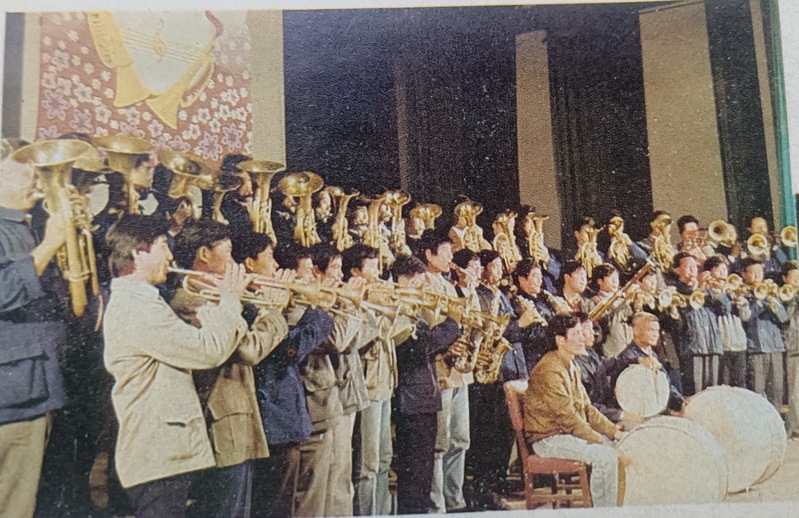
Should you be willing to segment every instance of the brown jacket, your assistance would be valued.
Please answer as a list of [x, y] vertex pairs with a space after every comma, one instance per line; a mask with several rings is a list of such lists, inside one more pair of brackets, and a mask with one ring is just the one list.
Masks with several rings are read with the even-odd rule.
[[[195, 373], [195, 380], [204, 412], [217, 467], [233, 466], [252, 459], [269, 457], [267, 443], [256, 396], [254, 376], [252, 366], [260, 362], [274, 350], [288, 333], [288, 327], [285, 318], [277, 311], [267, 311], [261, 310], [257, 318], [239, 344], [235, 352], [227, 362], [217, 369]], [[180, 288], [170, 304], [176, 314], [188, 323], [200, 327], [197, 312], [207, 301]]]
[[567, 362], [555, 351], [550, 351], [544, 355], [531, 372], [527, 391], [524, 397], [524, 427], [526, 438], [532, 443], [552, 435], [565, 434], [573, 435], [592, 443], [603, 443], [602, 434], [612, 438], [616, 431], [614, 424], [598, 411], [591, 403], [580, 378], [579, 369], [571, 362]]

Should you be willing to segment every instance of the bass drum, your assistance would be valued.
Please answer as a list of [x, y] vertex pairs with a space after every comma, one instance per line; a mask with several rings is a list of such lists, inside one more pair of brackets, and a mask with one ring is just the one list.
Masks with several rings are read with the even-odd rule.
[[684, 407], [684, 416], [706, 428], [717, 440], [723, 448], [729, 469], [729, 492], [735, 492], [745, 490], [770, 478], [781, 466], [787, 446], [787, 437], [782, 418], [774, 407], [762, 396], [746, 389], [726, 386], [715, 386], [698, 393], [687, 400]]
[[620, 408], [626, 412], [635, 413], [647, 418], [659, 414], [665, 410], [668, 404], [670, 392], [670, 386], [667, 374], [661, 369], [656, 372], [642, 365], [632, 364], [623, 371], [618, 377], [615, 388], [615, 395]]
[[727, 489], [727, 469], [722, 448], [710, 433], [701, 426], [687, 419], [668, 416], [661, 416], [652, 419], [632, 430], [617, 446], [622, 463], [622, 476], [619, 490], [623, 505], [693, 504], [721, 502]]

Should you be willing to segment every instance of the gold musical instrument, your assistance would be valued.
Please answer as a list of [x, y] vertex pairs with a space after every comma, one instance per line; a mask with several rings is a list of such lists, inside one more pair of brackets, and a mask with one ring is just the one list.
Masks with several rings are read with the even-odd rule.
[[253, 199], [249, 207], [250, 217], [255, 232], [266, 234], [273, 242], [277, 243], [277, 239], [273, 228], [271, 215], [272, 203], [270, 196], [270, 185], [273, 178], [276, 174], [285, 170], [287, 166], [278, 162], [266, 160], [247, 160], [236, 165], [238, 169], [249, 174], [253, 182]]
[[779, 299], [784, 303], [788, 303], [795, 299], [799, 292], [799, 288], [793, 285], [789, 284], [785, 284], [779, 288], [778, 295]]
[[747, 239], [746, 246], [747, 250], [752, 257], [757, 258], [768, 258], [770, 255], [770, 245], [767, 237], [761, 234], [753, 234]]
[[518, 296], [516, 299], [521, 307], [522, 314], [526, 314], [529, 313], [533, 316], [531, 325], [541, 324], [544, 328], [549, 324], [544, 317], [540, 313], [535, 305], [534, 301], [531, 300], [524, 296]]
[[490, 314], [481, 314], [480, 325], [484, 336], [480, 347], [480, 351], [485, 354], [490, 355], [490, 361], [487, 363], [477, 363], [477, 352], [473, 365], [471, 365], [475, 379], [478, 383], [487, 384], [495, 383], [499, 377], [501, 368], [502, 360], [505, 354], [513, 348], [503, 335], [510, 322], [510, 314], [507, 314], [502, 317]]
[[690, 306], [693, 309], [699, 309], [705, 305], [706, 295], [704, 291], [699, 289], [695, 290], [689, 295], [682, 294], [677, 291], [675, 287], [671, 286], [660, 292], [658, 296], [658, 307], [660, 311], [670, 310], [672, 315], [675, 319], [679, 317], [679, 313], [675, 310]]
[[210, 190], [214, 185], [213, 175], [210, 167], [206, 165], [200, 157], [191, 154], [167, 150], [162, 150], [157, 155], [159, 163], [172, 173], [167, 195], [171, 198], [177, 200], [185, 197], [191, 200], [194, 217], [199, 218], [201, 214], [201, 205], [202, 199], [197, 199], [188, 191], [192, 186], [200, 190]]
[[312, 195], [323, 188], [324, 182], [320, 176], [311, 172], [290, 173], [279, 181], [278, 187], [285, 196], [292, 196], [298, 199], [294, 237], [302, 247], [309, 247], [321, 241], [316, 231], [315, 216], [312, 204]]
[[667, 214], [661, 214], [650, 223], [651, 228], [656, 234], [653, 241], [652, 255], [658, 266], [662, 271], [666, 272], [671, 269], [673, 258], [675, 254], [674, 247], [671, 245], [670, 228], [672, 221], [671, 217]]
[[213, 194], [213, 201], [212, 216], [215, 221], [225, 224], [229, 223], [222, 214], [221, 207], [224, 197], [226, 193], [240, 188], [242, 184], [242, 180], [239, 176], [224, 171], [220, 171], [213, 174], [212, 179], [213, 179], [211, 188], [209, 189]]
[[483, 207], [478, 203], [471, 200], [467, 200], [458, 204], [454, 209], [456, 220], [462, 219], [466, 225], [462, 229], [458, 226], [453, 227], [450, 234], [453, 238], [453, 249], [458, 249], [465, 248], [475, 252], [479, 252], [483, 249], [491, 247], [483, 238], [482, 231], [477, 225], [476, 218], [483, 211]]
[[400, 190], [389, 191], [384, 192], [384, 199], [383, 203], [388, 206], [391, 212], [391, 221], [389, 239], [389, 246], [396, 255], [404, 254], [410, 256], [410, 250], [407, 244], [403, 218], [402, 217], [402, 207], [411, 201], [411, 197], [407, 192]]
[[607, 230], [611, 238], [611, 241], [608, 250], [608, 257], [615, 262], [619, 267], [623, 269], [627, 268], [630, 258], [630, 249], [632, 242], [630, 238], [624, 231], [624, 220], [619, 216], [614, 216], [608, 221]]
[[716, 248], [720, 245], [731, 249], [737, 241], [737, 231], [734, 225], [722, 220], [715, 220], [709, 224], [706, 232], [707, 240], [711, 247]]
[[578, 233], [585, 235], [586, 239], [580, 246], [574, 258], [581, 262], [589, 278], [592, 276], [594, 268], [603, 263], [602, 259], [598, 252], [597, 245], [597, 238], [603, 227], [597, 228], [593, 219], [588, 217], [588, 221], [581, 226]]
[[442, 210], [439, 205], [431, 203], [422, 203], [416, 205], [410, 212], [409, 216], [412, 218], [417, 217], [421, 218], [425, 224], [425, 230], [434, 229], [435, 227], [435, 220], [442, 214]]
[[786, 247], [791, 248], [797, 248], [797, 230], [796, 226], [791, 225], [783, 228], [779, 235], [781, 244]]
[[532, 222], [532, 228], [528, 240], [528, 249], [530, 256], [544, 268], [548, 268], [550, 260], [549, 252], [544, 243], [544, 237], [543, 224], [545, 220], [549, 219], [549, 216], [532, 212], [525, 217]]
[[554, 310], [556, 314], [565, 315], [571, 314], [574, 311], [568, 302], [563, 298], [559, 296], [553, 294], [546, 290], [542, 290], [542, 292], [547, 299]]
[[104, 151], [108, 160], [108, 168], [123, 175], [125, 181], [128, 197], [127, 212], [133, 214], [139, 214], [137, 187], [148, 188], [152, 186], [152, 181], [149, 177], [147, 169], [137, 166], [148, 159], [153, 148], [152, 144], [145, 140], [126, 136], [103, 136], [92, 138], [92, 143], [98, 148]]
[[514, 271], [518, 263], [522, 260], [522, 256], [515, 241], [514, 229], [517, 213], [510, 210], [506, 210], [497, 214], [493, 224], [495, 236], [493, 242], [494, 249], [501, 257], [505, 267], [505, 271], [509, 273]]
[[363, 244], [379, 250], [378, 261], [378, 268], [381, 272], [384, 266], [390, 263], [393, 258], [388, 246], [388, 242], [383, 237], [381, 232], [380, 209], [385, 199], [386, 195], [385, 193], [377, 197], [373, 198], [361, 196], [361, 200], [368, 203], [368, 223], [362, 239]]
[[353, 245], [353, 240], [349, 233], [347, 215], [347, 211], [348, 205], [351, 199], [360, 195], [359, 191], [354, 190], [347, 194], [340, 187], [334, 186], [328, 186], [324, 188], [337, 203], [337, 208], [335, 220], [332, 229], [333, 238], [337, 249], [341, 252], [349, 248]]
[[629, 304], [633, 301], [633, 297], [635, 292], [635, 287], [639, 287], [637, 283], [653, 269], [653, 263], [647, 262], [622, 288], [618, 290], [594, 307], [589, 314], [589, 318], [594, 322], [602, 318], [609, 309], [614, 309], [623, 303]]
[[92, 151], [92, 146], [80, 140], [63, 140], [40, 141], [21, 148], [12, 154], [12, 158], [18, 162], [31, 164], [40, 178], [45, 199], [45, 207], [51, 218], [62, 218], [65, 224], [66, 240], [65, 244], [56, 254], [58, 264], [69, 286], [72, 309], [76, 316], [82, 316], [88, 303], [85, 282], [89, 279], [95, 296], [100, 292], [97, 277], [96, 259], [90, 225], [90, 221], [86, 221], [85, 215], [75, 215], [69, 195], [74, 186], [70, 183], [73, 165], [82, 156]]

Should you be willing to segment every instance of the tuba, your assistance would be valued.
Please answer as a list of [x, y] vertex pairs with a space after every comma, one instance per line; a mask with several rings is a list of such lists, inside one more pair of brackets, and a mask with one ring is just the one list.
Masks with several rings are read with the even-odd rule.
[[129, 214], [139, 214], [137, 186], [147, 188], [152, 187], [152, 181], [144, 170], [136, 165], [144, 156], [148, 156], [153, 149], [153, 145], [145, 140], [126, 136], [104, 136], [92, 138], [92, 143], [99, 149], [104, 151], [108, 159], [108, 168], [123, 175], [125, 181], [128, 197], [128, 203], [127, 210]]
[[249, 174], [254, 184], [253, 188], [254, 192], [252, 203], [249, 207], [250, 216], [254, 231], [268, 235], [273, 242], [278, 243], [272, 225], [271, 212], [272, 202], [269, 196], [272, 178], [278, 173], [286, 169], [285, 165], [277, 162], [265, 160], [250, 160], [238, 164], [236, 168]]
[[336, 200], [337, 206], [336, 216], [333, 226], [333, 238], [336, 248], [341, 252], [349, 248], [353, 245], [353, 240], [348, 231], [347, 208], [351, 199], [360, 195], [359, 191], [354, 190], [347, 194], [340, 187], [332, 186], [324, 187], [332, 198]]
[[442, 210], [439, 205], [431, 203], [422, 203], [416, 205], [410, 212], [410, 217], [412, 218], [417, 216], [424, 221], [426, 230], [435, 229], [435, 220], [442, 214]]
[[83, 315], [88, 302], [85, 283], [90, 280], [95, 296], [100, 292], [97, 277], [96, 259], [90, 227], [90, 221], [81, 215], [74, 213], [69, 195], [74, 187], [71, 183], [72, 168], [77, 160], [93, 150], [91, 145], [81, 140], [43, 140], [21, 148], [13, 153], [12, 158], [21, 163], [28, 163], [35, 167], [41, 182], [45, 200], [45, 208], [52, 218], [63, 218], [66, 224], [66, 243], [56, 254], [58, 265], [68, 283], [73, 313], [79, 317]]
[[466, 225], [462, 232], [462, 241], [459, 248], [466, 248], [475, 252], [479, 252], [484, 248], [490, 248], [490, 246], [484, 246], [482, 235], [482, 230], [477, 226], [476, 219], [479, 214], [483, 211], [482, 205], [469, 199], [458, 204], [454, 209], [456, 219], [461, 217], [466, 221]]
[[521, 253], [515, 241], [513, 227], [514, 229], [517, 213], [509, 210], [505, 210], [497, 215], [494, 222], [495, 232], [495, 237], [493, 241], [493, 248], [500, 255], [505, 267], [505, 271], [509, 274], [515, 270], [516, 266], [522, 259]]
[[305, 248], [320, 242], [316, 229], [312, 200], [313, 194], [322, 189], [324, 185], [322, 178], [314, 173], [310, 172], [290, 173], [279, 181], [278, 187], [284, 195], [298, 198], [294, 239]]
[[531, 258], [541, 265], [544, 269], [548, 269], [550, 258], [549, 251], [544, 243], [544, 237], [543, 224], [545, 220], [549, 219], [549, 216], [534, 212], [527, 215], [527, 217], [532, 223], [532, 230], [528, 238], [528, 248]]
[[408, 247], [402, 214], [402, 207], [410, 202], [411, 198], [407, 192], [400, 190], [384, 192], [384, 204], [388, 206], [391, 212], [391, 224], [389, 238], [389, 246], [396, 255], [403, 254], [410, 255], [410, 251]]

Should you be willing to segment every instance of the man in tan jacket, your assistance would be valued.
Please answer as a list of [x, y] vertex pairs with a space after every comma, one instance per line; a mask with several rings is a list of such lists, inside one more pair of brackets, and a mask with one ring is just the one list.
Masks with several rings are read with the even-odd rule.
[[147, 216], [124, 216], [109, 233], [110, 264], [114, 278], [111, 284], [111, 295], [104, 319], [104, 364], [115, 380], [112, 399], [119, 426], [116, 454], [116, 466], [121, 484], [127, 491], [135, 507], [137, 518], [183, 517], [191, 481], [188, 473], [215, 466], [215, 460], [206, 429], [204, 416], [192, 377], [193, 370], [214, 368], [224, 363], [235, 350], [247, 330], [239, 300], [249, 281], [242, 268], [230, 264], [216, 288], [220, 296], [219, 304], [198, 312], [201, 329], [183, 322], [160, 296], [156, 286], [164, 282], [172, 255], [167, 242], [167, 229], [159, 222]]
[[585, 354], [584, 325], [591, 325], [590, 321], [584, 323], [586, 314], [577, 313], [569, 315], [557, 315], [549, 322], [548, 329], [555, 342], [556, 349], [546, 353], [532, 370], [524, 400], [524, 428], [526, 437], [532, 444], [533, 451], [540, 456], [576, 460], [591, 465], [591, 496], [595, 507], [616, 506], [618, 484], [618, 459], [615, 448], [608, 439], [621, 439], [624, 434], [592, 405], [581, 381], [579, 369], [573, 360], [577, 356]]
[[[256, 396], [253, 366], [259, 363], [276, 348], [288, 333], [288, 325], [280, 310], [247, 306], [244, 314], [251, 326], [232, 356], [220, 368], [194, 372], [195, 382], [205, 414], [208, 430], [216, 460], [216, 467], [198, 476], [200, 490], [194, 492], [198, 502], [191, 510], [191, 516], [226, 518], [249, 518], [251, 506], [252, 476], [252, 460], [268, 457], [267, 443]], [[199, 220], [187, 224], [175, 240], [175, 256], [179, 266], [206, 273], [211, 277], [220, 276], [228, 266], [234, 263], [231, 253], [232, 247], [228, 227], [212, 220]], [[198, 313], [203, 307], [215, 305], [190, 289], [179, 288], [170, 304], [171, 308], [185, 321], [201, 329]], [[262, 300], [268, 300], [268, 292], [261, 292]]]

